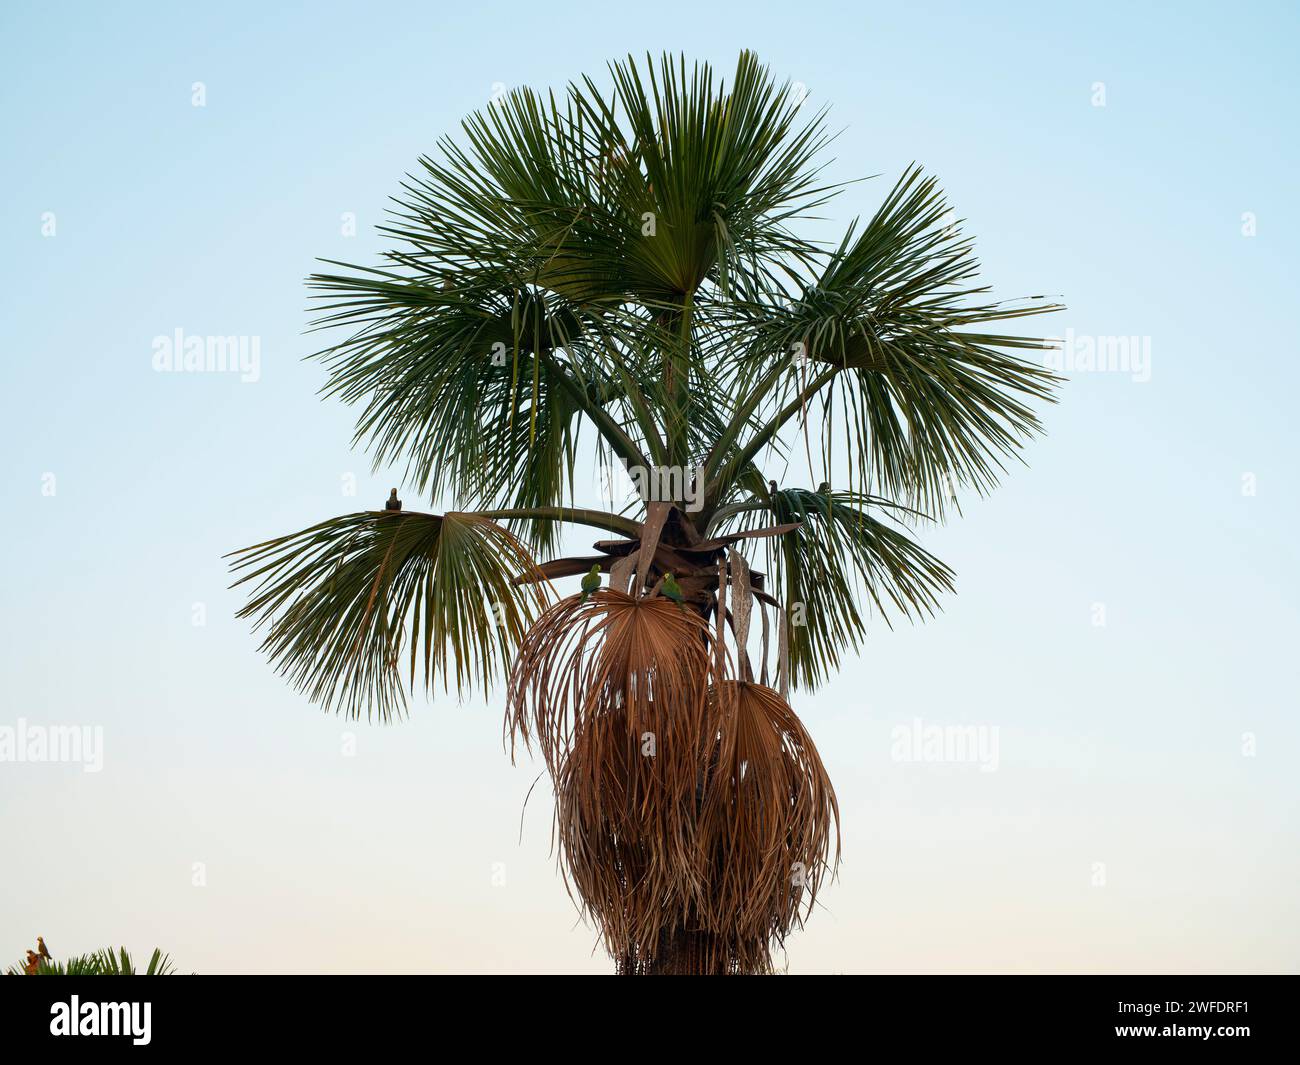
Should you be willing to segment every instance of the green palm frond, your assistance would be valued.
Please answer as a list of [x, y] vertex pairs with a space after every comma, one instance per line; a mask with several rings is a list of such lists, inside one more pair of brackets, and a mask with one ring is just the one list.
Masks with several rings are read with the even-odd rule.
[[[711, 280], [725, 294], [732, 290], [755, 293], [763, 286], [773, 261], [786, 254], [808, 254], [812, 247], [791, 235], [787, 223], [816, 209], [833, 190], [817, 183], [818, 169], [812, 162], [828, 141], [822, 110], [800, 121], [802, 98], [790, 84], [779, 85], [751, 53], [742, 53], [730, 85], [723, 89], [705, 64], [688, 66], [684, 57], [663, 56], [657, 66], [648, 55], [644, 75], [632, 59], [611, 65], [618, 103], [628, 118], [630, 154], [644, 174], [657, 230], [655, 239], [633, 242], [637, 264], [651, 277], [658, 294], [674, 303]], [[584, 80], [592, 98], [599, 98], [593, 81]], [[607, 125], [615, 121], [612, 110], [602, 113]]]
[[[536, 504], [559, 505], [571, 485], [571, 454], [579, 431], [576, 416], [586, 403], [607, 400], [603, 395], [586, 396], [594, 371], [577, 369], [555, 349], [575, 342], [587, 326], [555, 301], [524, 290], [479, 289], [468, 285], [454, 291], [374, 272], [358, 278], [319, 277], [316, 284], [329, 287], [336, 297], [322, 323], [360, 327], [349, 339], [323, 355], [331, 376], [326, 392], [362, 406], [356, 436], [369, 444], [376, 464], [405, 461], [408, 481], [423, 493], [437, 495], [450, 490], [465, 506], [517, 504], [519, 455], [535, 450], [552, 459], [537, 469], [528, 489]], [[611, 433], [623, 427], [617, 415], [602, 414]]]
[[123, 946], [115, 953], [112, 948], [106, 948], [96, 953], [99, 963], [100, 975], [172, 975], [176, 971], [168, 955], [163, 954], [160, 949], [155, 948], [145, 971], [141, 974], [135, 966], [131, 956]]
[[405, 711], [401, 666], [404, 653], [409, 661], [409, 682], [413, 688], [421, 655], [426, 689], [441, 677], [445, 691], [454, 680], [458, 693], [490, 685], [545, 602], [546, 584], [514, 585], [511, 579], [534, 568], [532, 557], [506, 529], [478, 515], [378, 511], [345, 515], [235, 553], [232, 570], [241, 575], [233, 587], [252, 582], [251, 598], [239, 614], [269, 628], [262, 647], [285, 676], [317, 702], [355, 718], [376, 712], [384, 721]]
[[736, 313], [749, 321], [751, 341], [736, 365], [733, 393], [741, 398], [724, 443], [747, 438], [744, 448], [728, 462], [720, 449], [710, 464], [717, 477], [715, 498], [722, 497], [746, 463], [779, 437], [780, 430], [815, 406], [822, 411], [822, 453], [828, 469], [833, 449], [848, 441], [850, 467], [875, 480], [875, 489], [940, 516], [959, 484], [987, 491], [1025, 439], [1041, 428], [1031, 402], [1052, 400], [1056, 377], [1039, 363], [1017, 356], [1016, 350], [1043, 348], [1042, 340], [988, 331], [988, 324], [1060, 310], [1039, 296], [1013, 304], [987, 301], [987, 287], [973, 284], [979, 265], [935, 181], [913, 166], [904, 175], [860, 234], [851, 229], [837, 249], [785, 307], [736, 305]]
[[563, 101], [520, 88], [465, 121], [465, 146], [449, 140], [408, 179], [385, 234], [401, 242], [383, 267], [314, 275], [321, 312], [317, 326], [349, 328], [349, 337], [320, 354], [331, 376], [325, 391], [361, 408], [356, 432], [377, 462], [406, 461], [409, 481], [434, 495], [450, 489], [462, 506], [478, 508], [524, 503], [506, 488], [522, 449], [542, 451], [546, 470], [534, 468], [530, 504], [558, 505], [571, 480], [553, 458], [569, 454], [579, 420], [587, 420], [615, 454], [630, 462], [686, 462], [694, 427], [681, 406], [716, 385], [707, 365], [728, 333], [720, 327], [732, 291], [753, 296], [771, 289], [779, 258], [811, 260], [814, 248], [790, 234], [789, 222], [824, 201], [830, 190], [817, 184], [813, 157], [827, 141], [820, 112], [801, 122], [799, 98], [744, 52], [730, 86], [716, 85], [709, 68], [667, 58], [643, 74], [631, 59], [611, 67], [616, 90], [606, 97], [589, 78], [572, 86]]
[[[156, 947], [143, 974], [136, 968], [131, 955], [124, 947], [117, 948], [107, 947], [88, 954], [73, 956], [61, 961], [43, 957], [30, 974], [39, 976], [54, 975], [79, 976], [174, 975], [176, 970], [169, 956], [164, 954]], [[28, 975], [27, 966], [21, 963], [6, 969], [6, 975]]]
[[939, 595], [953, 588], [953, 571], [907, 536], [903, 525], [922, 516], [881, 499], [854, 492], [811, 491], [797, 488], [766, 492], [720, 515], [720, 532], [799, 522], [798, 529], [768, 543], [766, 558], [769, 593], [779, 598], [789, 623], [789, 657], [792, 682], [801, 687], [814, 688], [835, 670], [841, 654], [850, 648], [856, 650], [866, 633], [865, 619], [857, 604], [863, 591], [888, 625], [891, 613], [913, 618], [934, 614], [939, 605]]

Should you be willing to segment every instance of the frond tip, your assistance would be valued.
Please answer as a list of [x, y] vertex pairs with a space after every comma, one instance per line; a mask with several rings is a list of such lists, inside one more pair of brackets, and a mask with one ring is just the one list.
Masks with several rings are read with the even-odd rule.
[[424, 685], [429, 690], [440, 676], [446, 691], [454, 678], [459, 696], [475, 686], [487, 690], [550, 595], [545, 581], [516, 587], [511, 578], [536, 567], [532, 557], [509, 531], [476, 514], [367, 511], [334, 518], [301, 531], [235, 552], [231, 570], [240, 575], [231, 587], [253, 582], [251, 597], [238, 616], [255, 619], [255, 629], [269, 626], [262, 646], [283, 675], [316, 702], [354, 718], [375, 713], [384, 721], [406, 710], [401, 666], [404, 650], [409, 661], [409, 682], [413, 689], [421, 656]]

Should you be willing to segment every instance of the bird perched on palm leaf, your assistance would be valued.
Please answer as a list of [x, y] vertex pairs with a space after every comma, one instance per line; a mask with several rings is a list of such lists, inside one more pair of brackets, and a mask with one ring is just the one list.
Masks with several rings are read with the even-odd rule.
[[50, 960], [51, 956], [42, 937], [38, 935], [37, 940], [37, 949], [40, 957], [44, 959]]
[[590, 595], [601, 587], [601, 570], [599, 564], [593, 564], [590, 570], [583, 578], [581, 583], [582, 601], [586, 602]]
[[683, 591], [672, 573], [665, 573], [661, 588], [661, 592], [664, 596], [680, 605], [684, 602]]
[[397, 496], [397, 488], [392, 488], [388, 499], [385, 505], [385, 510], [395, 512], [402, 510], [402, 502]]

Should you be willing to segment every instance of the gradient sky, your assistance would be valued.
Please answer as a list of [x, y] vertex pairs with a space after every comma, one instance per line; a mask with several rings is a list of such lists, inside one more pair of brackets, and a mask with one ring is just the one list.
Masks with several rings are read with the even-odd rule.
[[[351, 449], [352, 413], [319, 397], [303, 280], [319, 257], [370, 263], [381, 245], [373, 230], [404, 173], [499, 86], [557, 87], [628, 52], [680, 50], [729, 71], [743, 46], [832, 106], [834, 178], [883, 175], [850, 187], [828, 212], [840, 224], [871, 211], [909, 161], [935, 172], [970, 230], [997, 295], [1060, 294], [1070, 309], [1040, 324], [1051, 335], [1147, 337], [1151, 379], [1114, 371], [1073, 373], [1022, 468], [922, 541], [958, 571], [958, 590], [935, 621], [875, 630], [834, 683], [794, 701], [826, 759], [843, 811], [844, 865], [807, 930], [788, 943], [791, 972], [1296, 971], [1300, 953], [1297, 661], [1296, 308], [1296, 5], [842, 3], [120, 5], [6, 3], [0, 13], [0, 296], [5, 558], [0, 722], [101, 726], [105, 765], [0, 763], [0, 964], [44, 936], [57, 955], [115, 943], [170, 951], [184, 971], [609, 971], [555, 873], [544, 787], [520, 810], [541, 765], [511, 765], [501, 746], [502, 699], [416, 698], [409, 721], [385, 727], [327, 717], [275, 676], [236, 610], [222, 553], [383, 499], [394, 478]], [[175, 331], [260, 337], [261, 378], [153, 372], [151, 341]], [[892, 730], [913, 723], [997, 727], [998, 769], [894, 760]], [[358, 235], [341, 235], [343, 213], [356, 214]]]

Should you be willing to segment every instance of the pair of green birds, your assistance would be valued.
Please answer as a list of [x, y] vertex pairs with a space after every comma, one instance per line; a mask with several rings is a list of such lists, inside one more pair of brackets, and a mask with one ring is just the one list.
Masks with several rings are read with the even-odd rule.
[[[599, 564], [593, 564], [590, 570], [584, 577], [581, 583], [582, 602], [586, 602], [591, 595], [602, 586], [601, 571]], [[662, 594], [667, 598], [679, 604], [684, 602], [683, 592], [672, 573], [665, 573], [661, 587]]]

